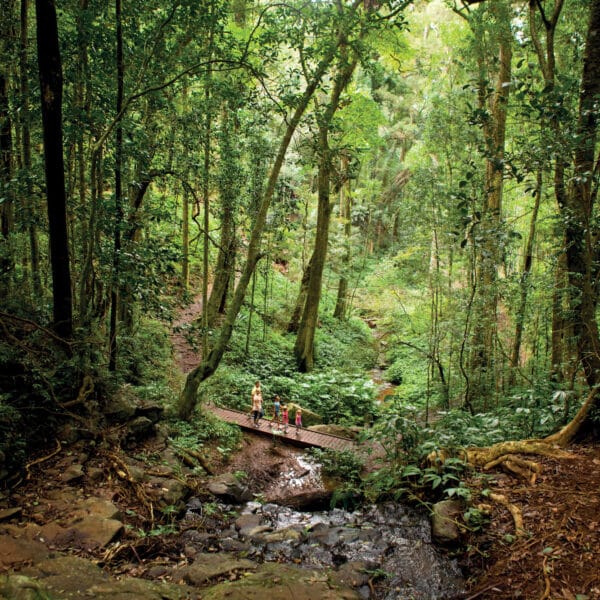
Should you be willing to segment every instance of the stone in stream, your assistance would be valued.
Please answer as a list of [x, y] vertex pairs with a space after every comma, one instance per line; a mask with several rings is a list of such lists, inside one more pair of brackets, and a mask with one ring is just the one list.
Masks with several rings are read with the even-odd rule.
[[222, 498], [227, 501], [232, 501], [240, 504], [248, 501], [252, 499], [252, 492], [230, 473], [227, 473], [211, 478], [207, 486], [209, 491], [213, 494]]
[[239, 572], [252, 571], [258, 566], [250, 560], [242, 559], [238, 559], [234, 556], [223, 552], [218, 553], [204, 553], [196, 556], [193, 563], [173, 571], [173, 577], [174, 581], [184, 582], [196, 586], [200, 586], [205, 585], [212, 580], [218, 579], [224, 576], [228, 578], [233, 574]]

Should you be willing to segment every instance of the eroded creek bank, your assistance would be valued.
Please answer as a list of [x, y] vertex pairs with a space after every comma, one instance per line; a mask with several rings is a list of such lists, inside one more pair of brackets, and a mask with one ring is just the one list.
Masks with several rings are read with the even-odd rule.
[[[116, 455], [75, 451], [76, 447], [36, 466], [35, 482], [0, 500], [0, 597], [9, 600], [63, 600], [74, 598], [168, 600], [198, 599], [261, 600], [359, 600], [432, 600], [456, 598], [462, 587], [458, 567], [432, 544], [428, 516], [395, 503], [352, 510], [328, 509], [330, 493], [322, 484], [319, 470], [301, 451], [250, 435], [245, 437], [244, 449], [229, 462], [226, 472], [188, 486], [168, 444], [157, 454], [158, 464], [151, 468], [138, 458], [126, 457], [116, 465]], [[132, 494], [133, 489], [156, 507], [182, 506], [169, 529], [137, 530], [139, 502]]]

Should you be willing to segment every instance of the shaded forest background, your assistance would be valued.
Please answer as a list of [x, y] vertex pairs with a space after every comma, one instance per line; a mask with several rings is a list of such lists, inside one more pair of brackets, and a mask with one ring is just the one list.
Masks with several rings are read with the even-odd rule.
[[[0, 77], [1, 341], [0, 449], [6, 469], [23, 463], [31, 440], [52, 439], [66, 414], [88, 416], [126, 384], [141, 396], [165, 403], [181, 418], [190, 419], [200, 396], [244, 407], [254, 378], [265, 380], [267, 394], [278, 393], [309, 407], [328, 421], [357, 424], [384, 414], [381, 436], [419, 437], [410, 411], [449, 418], [454, 437], [442, 436], [444, 445], [481, 444], [550, 434], [573, 420], [593, 432], [599, 417], [596, 390], [600, 368], [598, 325], [597, 115], [600, 78], [600, 4], [599, 0], [322, 2], [254, 3], [241, 0], [107, 3], [2, 0]], [[200, 295], [202, 317], [184, 332], [203, 358], [183, 381], [174, 372], [167, 332], [177, 307]], [[384, 405], [377, 404], [369, 370], [380, 365], [397, 389]]]

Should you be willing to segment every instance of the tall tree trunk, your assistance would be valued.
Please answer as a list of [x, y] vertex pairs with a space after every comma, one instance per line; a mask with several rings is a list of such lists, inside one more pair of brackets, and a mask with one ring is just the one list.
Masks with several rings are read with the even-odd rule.
[[11, 184], [13, 168], [12, 127], [8, 97], [8, 78], [0, 71], [0, 191], [6, 200], [0, 205], [0, 234], [3, 242], [0, 257], [0, 295], [8, 295], [14, 272], [14, 262], [12, 238], [14, 226], [14, 203]]
[[71, 282], [67, 227], [63, 153], [62, 108], [62, 92], [63, 86], [61, 58], [59, 48], [58, 27], [54, 0], [36, 0], [37, 48], [39, 71], [44, 148], [45, 170], [49, 227], [50, 248], [53, 288], [53, 309], [54, 327], [57, 333], [67, 339], [72, 337], [73, 326]]
[[223, 314], [225, 310], [228, 291], [234, 276], [234, 268], [237, 242], [235, 224], [236, 204], [241, 188], [242, 175], [239, 171], [239, 154], [234, 148], [234, 127], [232, 131], [230, 114], [234, 107], [226, 105], [222, 115], [221, 130], [219, 136], [219, 145], [220, 167], [218, 175], [220, 206], [219, 214], [220, 226], [220, 235], [217, 259], [213, 277], [211, 292], [206, 311], [208, 328], [213, 327], [219, 314]]
[[351, 214], [351, 207], [352, 203], [350, 185], [350, 179], [348, 175], [348, 156], [344, 153], [341, 158], [341, 169], [342, 175], [346, 178], [340, 189], [340, 216], [344, 224], [344, 253], [342, 259], [342, 271], [339, 279], [336, 303], [333, 314], [334, 318], [345, 320], [347, 315], [348, 297], [348, 271], [350, 267], [351, 257], [351, 235], [352, 231]]
[[189, 286], [189, 262], [189, 225], [190, 217], [189, 213], [190, 209], [189, 202], [189, 195], [187, 190], [183, 190], [182, 209], [182, 252], [181, 281], [184, 291], [187, 291]]
[[318, 183], [318, 209], [315, 244], [310, 263], [309, 278], [305, 303], [296, 338], [294, 353], [299, 370], [303, 372], [311, 371], [314, 365], [314, 339], [318, 318], [318, 310], [321, 294], [322, 278], [328, 246], [329, 227], [331, 212], [330, 191], [331, 169], [331, 154], [328, 142], [328, 131], [329, 123], [320, 127]]
[[[498, 279], [497, 269], [501, 259], [502, 206], [507, 107], [510, 88], [512, 52], [512, 34], [510, 28], [511, 13], [510, 5], [504, 0], [490, 4], [490, 9], [495, 17], [497, 31], [498, 57], [495, 90], [488, 98], [485, 81], [481, 80], [479, 88], [480, 107], [488, 113], [483, 128], [487, 156], [484, 188], [485, 194], [481, 225], [482, 246], [479, 255], [476, 307], [478, 316], [474, 326], [471, 348], [470, 370], [473, 375], [468, 404], [480, 398], [487, 398], [489, 392], [495, 388], [495, 343], [497, 327]], [[480, 53], [479, 58], [482, 76], [484, 56]]]
[[596, 103], [600, 93], [600, 0], [592, 0], [590, 8], [590, 17], [586, 41], [579, 109], [578, 132], [578, 144], [575, 150], [575, 177], [571, 193], [565, 194], [565, 203], [560, 207], [566, 222], [565, 231], [567, 247], [566, 255], [569, 281], [572, 292], [571, 307], [575, 314], [573, 325], [580, 359], [586, 379], [591, 388], [600, 382], [600, 342], [596, 312], [598, 300], [598, 258], [597, 241], [599, 232], [593, 211], [597, 192], [593, 187], [596, 162], [597, 116]]
[[[120, 291], [122, 230], [124, 218], [122, 191], [123, 145], [123, 134], [121, 121], [116, 125], [115, 156], [115, 205], [113, 247], [113, 269], [111, 287], [111, 302], [109, 340], [109, 371], [115, 371], [117, 366], [118, 345], [117, 341]], [[124, 87], [123, 35], [122, 28], [122, 9], [121, 0], [115, 0], [116, 40], [117, 86], [116, 111], [117, 115], [121, 113], [123, 105]]]
[[31, 145], [31, 123], [29, 99], [28, 60], [28, 48], [29, 0], [21, 0], [20, 21], [20, 43], [19, 60], [20, 82], [20, 120], [24, 171], [27, 173], [23, 198], [23, 205], [27, 220], [27, 227], [29, 242], [29, 253], [33, 293], [34, 298], [40, 298], [42, 294], [42, 289], [40, 271], [40, 258], [38, 236], [36, 224], [37, 207], [30, 174], [32, 170]]
[[[550, 376], [553, 381], [560, 382], [564, 380], [565, 360], [572, 355], [567, 329], [571, 329], [565, 317], [565, 305], [567, 279], [566, 274], [567, 268], [565, 251], [566, 247], [564, 233], [561, 237], [561, 249], [556, 263], [552, 299], [552, 320]], [[543, 5], [533, 0], [529, 1], [529, 21], [531, 38], [538, 57], [538, 61], [543, 74], [549, 103], [558, 105], [557, 99], [553, 99], [553, 92], [555, 88], [556, 68], [554, 45], [555, 31], [563, 8], [564, 0], [555, 0], [552, 9], [552, 15], [548, 16]], [[565, 204], [566, 187], [565, 182], [565, 169], [567, 162], [564, 157], [558, 154], [555, 161], [553, 177], [555, 197], [559, 208]], [[556, 113], [550, 113], [549, 125], [557, 144], [561, 138], [561, 123]], [[545, 30], [545, 47], [543, 44], [537, 28], [536, 17], [539, 11], [541, 22]]]
[[529, 287], [529, 277], [531, 272], [533, 260], [533, 252], [538, 214], [539, 210], [542, 192], [542, 171], [538, 169], [533, 210], [530, 222], [530, 226], [525, 248], [519, 286], [519, 303], [515, 318], [515, 333], [511, 352], [510, 361], [511, 374], [509, 380], [509, 385], [514, 385], [516, 372], [515, 372], [519, 365], [521, 346], [525, 320]]
[[0, 238], [3, 242], [0, 246], [0, 297], [8, 294], [14, 276], [15, 262], [13, 245], [14, 221], [14, 186], [12, 182], [14, 169], [13, 142], [13, 122], [9, 100], [9, 84], [10, 80], [9, 65], [7, 57], [13, 54], [14, 48], [12, 41], [14, 37], [14, 0], [2, 0], [0, 16], [0, 52], [2, 59], [0, 66], [0, 193], [4, 200], [0, 205]]
[[[212, 106], [212, 70], [210, 65], [207, 70], [204, 82], [205, 90], [205, 107], [203, 141], [202, 145], [203, 155], [202, 187], [203, 205], [203, 266], [202, 289], [202, 356], [208, 356], [208, 333], [209, 327], [208, 314], [209, 266], [210, 238], [209, 239], [210, 216], [211, 142], [213, 113]], [[212, 2], [209, 9], [210, 27], [208, 46], [208, 61], [213, 60], [215, 20]]]
[[288, 333], [297, 333], [299, 328], [301, 318], [305, 305], [308, 292], [308, 287], [310, 279], [310, 273], [314, 255], [314, 250], [303, 272], [299, 290], [291, 317], [287, 327]]
[[303, 372], [312, 371], [314, 364], [314, 341], [318, 319], [318, 311], [321, 294], [323, 274], [328, 247], [329, 228], [332, 209], [330, 198], [330, 188], [333, 158], [329, 143], [329, 130], [334, 116], [339, 106], [341, 95], [349, 83], [357, 63], [357, 58], [349, 61], [345, 46], [342, 50], [342, 63], [336, 76], [329, 101], [319, 122], [319, 161], [317, 185], [318, 197], [316, 236], [309, 277], [306, 300], [294, 347], [294, 353], [299, 370]]

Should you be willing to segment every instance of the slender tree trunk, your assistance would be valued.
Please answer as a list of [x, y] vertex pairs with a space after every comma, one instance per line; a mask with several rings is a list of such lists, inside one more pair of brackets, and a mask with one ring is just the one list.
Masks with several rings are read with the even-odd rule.
[[0, 234], [3, 242], [0, 257], [0, 296], [8, 295], [14, 272], [14, 262], [12, 238], [14, 226], [14, 202], [11, 183], [13, 170], [13, 163], [12, 120], [10, 114], [8, 95], [8, 77], [0, 72], [0, 190], [6, 200], [0, 205]]
[[234, 268], [236, 249], [235, 210], [236, 202], [240, 192], [241, 175], [238, 171], [239, 154], [233, 148], [234, 134], [231, 130], [229, 112], [230, 107], [226, 106], [223, 112], [220, 136], [219, 152], [221, 165], [218, 177], [219, 183], [220, 209], [219, 213], [221, 230], [216, 264], [210, 296], [206, 310], [208, 325], [210, 327], [214, 326], [218, 315], [224, 313], [230, 283], [234, 277]]
[[519, 286], [520, 290], [519, 295], [519, 303], [515, 318], [515, 332], [510, 360], [511, 376], [510, 374], [509, 384], [514, 385], [516, 372], [515, 372], [519, 365], [521, 346], [525, 320], [529, 287], [529, 277], [531, 272], [533, 260], [533, 249], [534, 245], [537, 221], [537, 217], [539, 210], [542, 192], [542, 172], [540, 169], [537, 174], [537, 181], [533, 209], [531, 217], [530, 226], [525, 248]]
[[42, 289], [40, 271], [40, 260], [38, 236], [36, 224], [37, 209], [30, 174], [32, 170], [31, 147], [31, 133], [29, 95], [28, 62], [28, 26], [29, 0], [21, 0], [20, 23], [20, 46], [19, 59], [20, 81], [20, 94], [21, 98], [20, 111], [21, 133], [24, 171], [28, 174], [26, 178], [23, 199], [23, 204], [27, 219], [27, 228], [29, 240], [29, 252], [31, 273], [33, 288], [33, 297], [39, 299], [42, 295]]
[[286, 330], [290, 333], [297, 333], [299, 328], [300, 321], [305, 305], [308, 292], [308, 286], [310, 279], [310, 273], [314, 255], [314, 250], [304, 270], [300, 285], [300, 287], [294, 308]]
[[342, 60], [344, 61], [335, 78], [329, 102], [319, 123], [319, 161], [317, 187], [318, 193], [318, 200], [316, 236], [310, 271], [305, 304], [294, 347], [294, 353], [299, 370], [303, 372], [312, 371], [314, 364], [314, 341], [318, 319], [318, 310], [321, 296], [322, 280], [328, 246], [330, 219], [332, 208], [330, 197], [330, 189], [332, 165], [333, 158], [329, 143], [329, 131], [334, 115], [338, 109], [341, 95], [349, 83], [357, 63], [357, 59], [348, 61], [347, 50], [344, 46], [342, 50]]
[[[115, 217], [113, 247], [113, 272], [112, 276], [109, 345], [109, 371], [116, 371], [117, 364], [118, 346], [117, 342], [121, 269], [121, 247], [122, 241], [121, 237], [124, 218], [122, 191], [123, 145], [123, 134], [121, 121], [116, 125], [115, 158]], [[124, 88], [123, 34], [122, 29], [122, 13], [121, 0], [115, 0], [116, 38], [117, 86], [116, 114], [120, 114], [123, 106]]]
[[[208, 333], [209, 325], [208, 314], [209, 264], [210, 240], [209, 236], [210, 218], [210, 194], [211, 142], [213, 113], [212, 108], [212, 70], [209, 65], [204, 82], [205, 88], [205, 105], [203, 146], [203, 171], [202, 175], [203, 215], [203, 268], [202, 291], [202, 356], [208, 356]], [[213, 55], [214, 31], [215, 26], [212, 2], [209, 7], [211, 23], [208, 44], [208, 59], [211, 60]]]
[[[563, 0], [555, 0], [552, 10], [552, 14], [549, 18], [545, 11], [544, 6], [531, 0], [529, 8], [529, 21], [531, 38], [538, 57], [538, 61], [544, 77], [549, 102], [553, 102], [553, 92], [555, 87], [556, 67], [554, 45], [555, 32], [563, 6]], [[565, 290], [567, 285], [565, 243], [564, 233], [561, 237], [561, 250], [556, 263], [552, 301], [551, 365], [550, 370], [550, 376], [553, 381], [560, 382], [564, 380], [565, 357], [570, 355], [566, 333], [569, 326], [565, 318]], [[566, 161], [562, 156], [558, 155], [555, 162], [553, 175], [555, 196], [559, 207], [564, 206], [566, 190], [565, 181], [565, 171]], [[561, 139], [561, 123], [557, 116], [551, 113], [549, 121], [549, 126], [557, 142]], [[539, 11], [545, 31], [545, 48], [543, 45], [537, 28], [536, 17]]]
[[0, 205], [0, 261], [0, 297], [8, 296], [15, 272], [15, 260], [13, 244], [15, 200], [13, 180], [15, 161], [13, 145], [13, 120], [9, 101], [11, 74], [7, 57], [12, 55], [14, 51], [14, 34], [15, 8], [13, 0], [2, 0], [0, 4], [0, 53], [3, 58], [0, 68], [0, 196], [4, 200]]
[[187, 292], [189, 285], [189, 196], [187, 190], [183, 190], [182, 209], [182, 270], [181, 277], [183, 289]]
[[340, 215], [344, 225], [344, 253], [342, 259], [342, 272], [339, 279], [336, 303], [334, 310], [333, 316], [341, 320], [345, 320], [347, 315], [348, 295], [348, 273], [351, 261], [351, 235], [352, 231], [351, 216], [351, 207], [352, 203], [350, 185], [350, 179], [348, 176], [348, 158], [346, 154], [343, 154], [341, 160], [341, 171], [345, 175], [346, 179], [340, 190]]
[[311, 371], [314, 365], [314, 339], [318, 318], [318, 310], [321, 294], [322, 278], [328, 246], [329, 226], [331, 213], [330, 190], [331, 168], [331, 155], [327, 139], [329, 122], [320, 128], [320, 149], [318, 183], [318, 209], [315, 244], [313, 253], [310, 263], [309, 279], [305, 304], [296, 339], [294, 351], [299, 370], [303, 372]]
[[[485, 90], [486, 85], [482, 80], [479, 91], [481, 108], [488, 111], [489, 116], [483, 127], [487, 153], [485, 181], [485, 195], [481, 226], [483, 242], [479, 257], [476, 308], [478, 315], [473, 332], [470, 370], [475, 376], [470, 392], [469, 404], [480, 398], [487, 398], [490, 391], [495, 389], [495, 343], [497, 327], [498, 280], [497, 272], [501, 259], [501, 243], [503, 180], [503, 169], [505, 146], [507, 107], [510, 89], [512, 50], [512, 34], [510, 28], [510, 5], [502, 0], [490, 5], [496, 16], [497, 27], [501, 28], [498, 34], [498, 66], [495, 89], [488, 102]], [[482, 54], [479, 59], [483, 62]]]
[[56, 12], [54, 0], [36, 0], [37, 46], [40, 84], [46, 182], [53, 289], [53, 308], [54, 326], [57, 333], [67, 339], [72, 337], [73, 327], [71, 282], [67, 227], [63, 153], [62, 108], [62, 94], [63, 84]]

